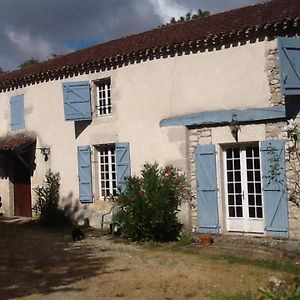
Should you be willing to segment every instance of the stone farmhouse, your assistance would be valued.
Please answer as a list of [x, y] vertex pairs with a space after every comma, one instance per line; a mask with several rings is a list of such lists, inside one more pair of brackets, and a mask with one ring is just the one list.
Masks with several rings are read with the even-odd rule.
[[80, 203], [81, 208], [93, 219], [93, 213], [108, 208], [110, 195], [115, 195], [118, 188], [124, 188], [124, 176], [138, 174], [145, 162], [174, 165], [186, 173], [192, 192], [191, 202], [183, 205], [180, 216], [186, 227], [193, 231], [219, 234], [230, 233], [252, 234], [283, 238], [300, 239], [300, 178], [298, 130], [300, 99], [300, 25], [300, 0], [274, 0], [263, 3], [171, 25], [107, 42], [18, 70], [0, 75], [0, 193], [4, 215], [31, 216], [35, 197], [32, 189], [42, 183], [46, 170], [50, 169], [61, 174], [61, 191], [62, 203]]

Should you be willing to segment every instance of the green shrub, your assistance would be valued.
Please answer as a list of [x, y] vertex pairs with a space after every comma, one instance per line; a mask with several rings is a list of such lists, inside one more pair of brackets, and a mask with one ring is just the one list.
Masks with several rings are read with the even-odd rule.
[[299, 300], [300, 298], [300, 287], [294, 286], [293, 285], [288, 287], [285, 290], [277, 292], [274, 291], [274, 292], [267, 288], [265, 289], [259, 289], [260, 295], [261, 293], [261, 299], [283, 300]]
[[193, 239], [190, 235], [183, 233], [180, 237], [179, 242], [182, 246], [186, 246], [191, 244], [193, 243]]
[[37, 200], [35, 205], [34, 205], [33, 209], [39, 217], [39, 221], [44, 224], [51, 225], [62, 225], [71, 223], [70, 219], [58, 205], [59, 201], [59, 197], [60, 177], [59, 173], [55, 173], [50, 170], [48, 170], [45, 175], [45, 180], [42, 186], [37, 186], [34, 190], [37, 196]]
[[118, 198], [118, 202], [122, 209], [119, 214], [121, 225], [121, 232], [135, 240], [169, 241], [176, 240], [181, 230], [182, 226], [178, 220], [177, 215], [179, 206], [186, 196], [187, 192], [185, 176], [181, 174], [174, 166], [168, 166], [161, 168], [156, 164], [145, 164], [141, 172], [141, 176], [130, 177], [126, 179], [127, 187], [125, 192], [121, 193]]

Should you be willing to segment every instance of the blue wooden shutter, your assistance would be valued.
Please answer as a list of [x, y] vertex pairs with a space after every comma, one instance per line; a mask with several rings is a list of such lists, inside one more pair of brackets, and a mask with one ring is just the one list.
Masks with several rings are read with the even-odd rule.
[[81, 82], [77, 82], [63, 83], [64, 107], [65, 116], [65, 120], [78, 121], [91, 120], [91, 112], [90, 93], [89, 84], [86, 80]]
[[288, 237], [288, 207], [286, 187], [285, 166], [285, 152], [284, 141], [280, 140], [261, 141], [261, 152], [262, 166], [263, 184], [264, 206], [266, 230], [267, 235], [278, 237]]
[[278, 38], [278, 45], [279, 55], [280, 69], [281, 85], [282, 95], [300, 95], [300, 38]]
[[196, 145], [196, 170], [197, 192], [197, 196], [198, 224], [198, 228], [199, 232], [208, 233], [218, 233], [219, 231], [218, 211], [217, 192], [216, 162], [215, 145]]
[[10, 101], [11, 121], [10, 123], [12, 131], [13, 130], [24, 129], [25, 127], [24, 108], [24, 96], [22, 95], [17, 96], [11, 97]]
[[118, 189], [123, 192], [125, 190], [126, 186], [125, 178], [130, 176], [131, 174], [130, 158], [130, 154], [129, 143], [116, 143], [116, 158], [117, 178], [117, 185]]
[[78, 166], [79, 188], [79, 200], [82, 202], [87, 203], [91, 203], [92, 201], [92, 182], [91, 161], [91, 151], [90, 146], [79, 146], [78, 149]]

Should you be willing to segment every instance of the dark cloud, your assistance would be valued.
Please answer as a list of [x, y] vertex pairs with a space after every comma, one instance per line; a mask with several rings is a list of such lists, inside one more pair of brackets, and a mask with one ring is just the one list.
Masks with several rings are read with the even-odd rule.
[[87, 46], [123, 36], [151, 29], [168, 20], [173, 16], [185, 15], [189, 11], [201, 9], [208, 10], [213, 13], [237, 7], [260, 2], [260, 0], [224, 0], [220, 1], [200, 0], [113, 0], [0, 0], [0, 66], [5, 70], [11, 70], [15, 68], [27, 59], [33, 57], [40, 60], [50, 58], [52, 53], [58, 54], [65, 53]]

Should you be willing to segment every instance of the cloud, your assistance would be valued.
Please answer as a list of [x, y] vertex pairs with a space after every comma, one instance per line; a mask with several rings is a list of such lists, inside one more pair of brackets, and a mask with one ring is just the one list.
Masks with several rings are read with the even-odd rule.
[[208, 10], [212, 13], [244, 5], [256, 3], [262, 0], [224, 0], [220, 1], [204, 0], [88, 0], [0, 0], [0, 66], [5, 70], [12, 70], [29, 58], [33, 57], [40, 60], [47, 59], [51, 53], [64, 54], [77, 49], [83, 47], [128, 35], [149, 30], [169, 21], [173, 17], [178, 18], [198, 9]]
[[158, 14], [162, 22], [166, 23], [167, 22], [174, 16], [176, 20], [177, 19], [181, 16], [183, 16], [190, 11], [188, 7], [170, 0], [150, 0], [150, 4], [151, 2], [154, 7], [154, 10], [156, 14]]
[[40, 37], [33, 37], [29, 32], [23, 31], [19, 31], [11, 29], [7, 29], [5, 32], [8, 38], [16, 48], [26, 56], [29, 58], [33, 57], [34, 58], [38, 60], [43, 60], [47, 58], [53, 51], [51, 47], [50, 43]]

